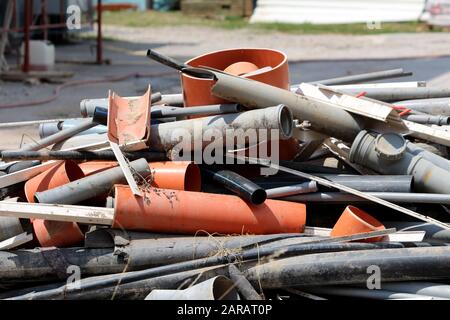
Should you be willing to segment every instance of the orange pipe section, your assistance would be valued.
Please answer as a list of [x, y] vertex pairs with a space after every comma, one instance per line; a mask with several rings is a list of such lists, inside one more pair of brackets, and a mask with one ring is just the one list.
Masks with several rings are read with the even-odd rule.
[[25, 185], [25, 191], [26, 197], [28, 202], [34, 203], [34, 196], [36, 192], [40, 192], [55, 188], [76, 180], [83, 178], [84, 176], [83, 172], [78, 165], [74, 162], [69, 160], [70, 161], [64, 161], [57, 164], [51, 168], [46, 171], [27, 181]]
[[33, 221], [33, 227], [36, 238], [39, 242], [42, 247], [69, 247], [81, 243], [84, 239], [84, 235], [77, 223], [67, 222], [50, 221], [46, 220], [37, 219]]
[[199, 167], [195, 163], [188, 161], [182, 161], [174, 162], [157, 162], [149, 163], [149, 166], [152, 171], [152, 180], [151, 185], [158, 188], [191, 191], [201, 191], [201, 175]]
[[[288, 60], [286, 55], [279, 51], [269, 49], [247, 48], [245, 49], [235, 49], [212, 52], [187, 61], [186, 64], [195, 67], [208, 66], [220, 70], [224, 70], [234, 64], [243, 61], [256, 65], [258, 69], [266, 67], [271, 67], [272, 69], [268, 71], [248, 77], [250, 79], [261, 82], [284, 89], [289, 90], [289, 77]], [[181, 78], [182, 83], [185, 107], [219, 104], [228, 102], [222, 99], [215, 97], [211, 94], [211, 89], [214, 84], [213, 80], [198, 78], [182, 73]]]
[[234, 63], [226, 68], [224, 72], [237, 76], [241, 76], [259, 69], [255, 64], [247, 62], [241, 61], [243, 62], [238, 62]]
[[[380, 230], [384, 230], [385, 226], [379, 221], [364, 211], [353, 206], [347, 206], [342, 214], [333, 228], [331, 232], [331, 237], [335, 237], [346, 236]], [[384, 237], [378, 237], [362, 240], [357, 240], [363, 242], [377, 242], [382, 241]]]
[[301, 233], [304, 229], [306, 218], [306, 206], [302, 204], [284, 201], [272, 200], [266, 200], [264, 204], [255, 206], [247, 203], [237, 196], [224, 195], [162, 189], [149, 190], [143, 197], [135, 197], [128, 186], [117, 185], [115, 189], [115, 215], [113, 228], [122, 228], [126, 230], [134, 230], [188, 234], [194, 234], [198, 231], [205, 231], [209, 233], [234, 234], [262, 234], [285, 233]]
[[[195, 163], [188, 161], [176, 161], [172, 162], [168, 161], [169, 162], [153, 162], [149, 163], [149, 166], [152, 171], [152, 178], [151, 185], [157, 188], [192, 191], [201, 191], [201, 175], [199, 167]], [[89, 161], [91, 162], [86, 162], [79, 165], [84, 174], [87, 176], [100, 172], [118, 165], [117, 162], [111, 161]]]
[[[27, 181], [25, 185], [25, 192], [28, 202], [34, 203], [34, 196], [36, 192], [40, 192], [55, 188], [84, 177], [83, 172], [75, 162], [69, 160], [63, 161], [37, 176]], [[33, 224], [33, 228], [37, 239], [42, 247], [56, 246], [61, 247], [73, 245], [83, 240], [84, 236], [76, 223], [51, 221], [36, 219], [30, 219]]]

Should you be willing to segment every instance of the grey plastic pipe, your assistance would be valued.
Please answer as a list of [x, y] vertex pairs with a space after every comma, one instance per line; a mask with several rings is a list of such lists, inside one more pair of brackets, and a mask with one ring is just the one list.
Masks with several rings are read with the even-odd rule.
[[[286, 106], [280, 105], [260, 110], [253, 110], [241, 113], [236, 113], [174, 122], [154, 125], [151, 126], [150, 139], [150, 149], [154, 151], [168, 151], [172, 149], [186, 138], [191, 137], [190, 139], [192, 150], [196, 150], [199, 147], [204, 147], [212, 142], [210, 141], [203, 141], [206, 132], [226, 138], [227, 134], [232, 133], [237, 130], [243, 130], [256, 129], [269, 130], [274, 129], [279, 131], [279, 139], [287, 139], [292, 136], [293, 128], [293, 121], [291, 112]], [[271, 139], [269, 133], [267, 138]]]
[[[379, 100], [387, 102], [393, 102], [401, 100], [420, 99], [439, 98], [450, 97], [450, 88], [440, 88], [418, 87], [412, 88], [368, 88], [363, 91], [366, 92], [365, 97]], [[360, 93], [360, 90], [356, 89], [344, 89], [343, 92], [350, 94], [356, 95]]]
[[450, 285], [428, 282], [402, 282], [404, 283], [396, 282], [390, 283], [383, 283], [381, 288], [388, 290], [408, 293], [413, 294], [423, 295], [443, 298], [450, 299]]
[[[408, 193], [386, 192], [365, 192], [368, 194], [390, 202], [399, 203], [414, 203], [437, 204], [450, 204], [450, 195], [444, 194], [420, 193]], [[281, 200], [284, 200], [303, 203], [308, 202], [333, 203], [360, 203], [371, 202], [368, 200], [351, 194], [340, 192], [325, 192], [321, 193], [315, 193], [298, 195], [286, 197]]]
[[97, 123], [91, 120], [87, 120], [73, 127], [61, 131], [57, 133], [40, 140], [36, 142], [31, 143], [20, 149], [22, 151], [36, 151], [64, 140], [73, 136], [81, 132], [85, 131], [94, 127], [98, 125]]
[[[259, 82], [222, 73], [208, 70], [217, 80], [212, 89], [212, 95], [238, 103], [250, 108], [264, 108], [282, 103], [290, 108], [295, 119], [310, 121], [312, 129], [347, 142], [351, 142], [361, 130], [368, 128], [376, 122], [378, 126], [380, 121], [369, 121], [365, 118], [334, 107], [317, 99], [313, 99], [285, 90]], [[189, 69], [184, 72], [191, 71], [194, 75], [199, 69]]]
[[229, 279], [223, 276], [218, 276], [183, 290], [152, 290], [150, 294], [144, 300], [239, 300], [239, 296], [236, 290], [235, 290], [233, 282]]
[[417, 300], [446, 300], [448, 299], [428, 295], [407, 293], [402, 292], [397, 290], [393, 291], [386, 290], [385, 283], [382, 284], [382, 289], [372, 290], [367, 289], [363, 288], [330, 286], [312, 287], [305, 288], [304, 290], [315, 294], [323, 294], [335, 296], [350, 297], [371, 299], [380, 300], [394, 300], [398, 299]]
[[[97, 99], [85, 99], [80, 102], [80, 111], [82, 116], [85, 117], [92, 117], [94, 113], [96, 107], [99, 107], [108, 108], [109, 103], [109, 99], [107, 98], [101, 98]], [[151, 103], [153, 104], [161, 101], [163, 98], [160, 93], [156, 93], [151, 95]], [[124, 97], [124, 99], [132, 100], [136, 100], [140, 98], [139, 96], [134, 96], [132, 97]]]
[[300, 194], [317, 192], [318, 190], [317, 182], [313, 181], [309, 181], [311, 182], [307, 182], [299, 184], [282, 187], [269, 189], [266, 190], [267, 198], [277, 198], [284, 197], [292, 195]]
[[407, 141], [407, 152], [414, 155], [419, 155], [425, 159], [426, 159], [434, 164], [439, 167], [440, 167], [445, 170], [450, 172], [450, 161], [442, 157], [422, 148], [411, 142]]
[[[63, 130], [66, 130], [75, 126], [76, 126], [85, 121], [84, 119], [72, 119], [58, 122], [48, 123], [43, 123], [39, 125], [39, 134], [41, 139], [57, 133]], [[98, 125], [83, 132], [78, 133], [78, 135], [95, 134], [107, 133], [107, 127], [102, 125]]]
[[[35, 195], [35, 202], [53, 204], [76, 204], [94, 197], [108, 193], [115, 184], [123, 183], [127, 181], [120, 167], [116, 167], [93, 175], [77, 180], [59, 187], [42, 192], [37, 192]], [[145, 158], [130, 162], [130, 167], [136, 172], [144, 178], [151, 174], [150, 168]]]
[[450, 194], [450, 172], [437, 166], [419, 154], [415, 155], [408, 152], [406, 140], [401, 135], [393, 133], [380, 134], [376, 136], [365, 131], [361, 131], [355, 139], [352, 145], [349, 156], [350, 161], [364, 166], [384, 174], [414, 175], [414, 191], [434, 193]]
[[430, 99], [423, 99], [407, 100], [394, 102], [395, 105], [399, 106], [403, 106], [411, 109], [417, 111], [423, 112], [428, 114], [437, 115], [450, 116], [450, 98], [434, 98]]
[[407, 115], [403, 117], [403, 119], [414, 122], [422, 124], [432, 124], [440, 126], [446, 125], [450, 124], [450, 116], [434, 115], [410, 114], [412, 115]]
[[388, 70], [369, 73], [360, 74], [328, 79], [316, 81], [312, 82], [312, 84], [335, 85], [352, 84], [364, 82], [393, 78], [403, 77], [412, 75], [412, 72], [406, 72], [402, 69], [391, 69], [393, 70]]

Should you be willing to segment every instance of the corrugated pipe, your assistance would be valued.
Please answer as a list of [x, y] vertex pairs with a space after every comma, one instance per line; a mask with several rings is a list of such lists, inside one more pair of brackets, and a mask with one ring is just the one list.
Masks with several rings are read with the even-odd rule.
[[[119, 166], [72, 182], [59, 187], [42, 192], [37, 192], [35, 195], [35, 201], [40, 203], [61, 204], [76, 204], [94, 197], [106, 194], [110, 191], [115, 184], [121, 183], [125, 182], [125, 177], [121, 168]], [[151, 171], [146, 160], [144, 159], [140, 159], [130, 163], [130, 167], [137, 173], [144, 178], [151, 174]]]
[[150, 294], [144, 300], [240, 300], [237, 292], [232, 281], [224, 276], [218, 276], [195, 285], [183, 290], [152, 290]]
[[362, 131], [356, 138], [352, 145], [349, 157], [350, 161], [367, 167], [384, 174], [414, 175], [414, 191], [434, 193], [450, 194], [450, 172], [437, 166], [419, 154], [417, 155], [408, 152], [406, 140], [401, 135], [393, 133], [389, 133], [377, 135], [371, 134], [366, 131]]

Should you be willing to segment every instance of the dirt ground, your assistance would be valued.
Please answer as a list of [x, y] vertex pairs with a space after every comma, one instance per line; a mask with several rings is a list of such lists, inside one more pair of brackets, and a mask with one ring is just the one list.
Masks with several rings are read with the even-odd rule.
[[[357, 36], [343, 35], [296, 35], [273, 32], [250, 32], [246, 30], [227, 30], [196, 27], [133, 28], [110, 26], [105, 26], [105, 57], [111, 64], [98, 66], [91, 63], [95, 58], [94, 41], [85, 40], [57, 47], [57, 69], [75, 72], [74, 76], [71, 80], [88, 80], [114, 77], [137, 73], [145, 73], [146, 77], [136, 78], [131, 76], [126, 81], [84, 85], [63, 89], [57, 99], [47, 104], [18, 108], [0, 109], [0, 149], [18, 148], [21, 139], [37, 139], [37, 126], [17, 127], [5, 127], [5, 123], [46, 119], [80, 117], [79, 104], [82, 99], [106, 97], [110, 89], [123, 96], [132, 96], [141, 94], [150, 82], [154, 91], [160, 91], [164, 93], [177, 93], [181, 91], [178, 74], [167, 68], [148, 60], [145, 56], [146, 49], [151, 48], [172, 56], [183, 61], [195, 56], [216, 50], [239, 47], [260, 47], [275, 48], [287, 53], [290, 63], [291, 83], [310, 81], [351, 74], [399, 68], [414, 72], [414, 76], [396, 80], [400, 81], [427, 81], [430, 86], [448, 86], [450, 82], [450, 33], [393, 34]], [[45, 83], [36, 85], [8, 82], [2, 82], [0, 86], [0, 105], [18, 102], [41, 100], [51, 96], [57, 85]], [[11, 64], [16, 58], [10, 57]]]

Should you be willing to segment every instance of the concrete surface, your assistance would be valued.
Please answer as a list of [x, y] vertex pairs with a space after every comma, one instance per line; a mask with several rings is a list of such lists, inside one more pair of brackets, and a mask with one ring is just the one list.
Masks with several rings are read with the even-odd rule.
[[[165, 93], [176, 93], [181, 91], [177, 72], [148, 60], [145, 56], [146, 49], [151, 48], [183, 61], [200, 54], [219, 49], [237, 47], [270, 47], [285, 51], [290, 59], [291, 82], [296, 83], [352, 74], [398, 68], [414, 72], [414, 76], [396, 80], [400, 81], [428, 80], [430, 85], [445, 86], [450, 85], [450, 35], [446, 33], [414, 34], [399, 34], [360, 36], [322, 35], [295, 35], [276, 33], [248, 33], [248, 31], [211, 29], [193, 27], [142, 29], [105, 26], [105, 37], [113, 37], [119, 41], [105, 41], [105, 56], [112, 64], [100, 66], [80, 62], [92, 62], [95, 58], [95, 49], [93, 41], [82, 41], [72, 44], [57, 47], [58, 70], [75, 71], [75, 75], [70, 81], [99, 79], [115, 77], [139, 73], [146, 76], [138, 78], [133, 76], [124, 81], [93, 84], [83, 85], [63, 89], [57, 99], [49, 103], [28, 107], [0, 109], [0, 149], [17, 148], [22, 139], [37, 139], [36, 126], [1, 128], [1, 123], [71, 117], [79, 117], [79, 103], [82, 99], [106, 97], [110, 89], [123, 96], [140, 95], [150, 82], [153, 90]], [[18, 102], [42, 100], [52, 95], [58, 84], [27, 85], [22, 83], [4, 82], [0, 84], [0, 105]]]

